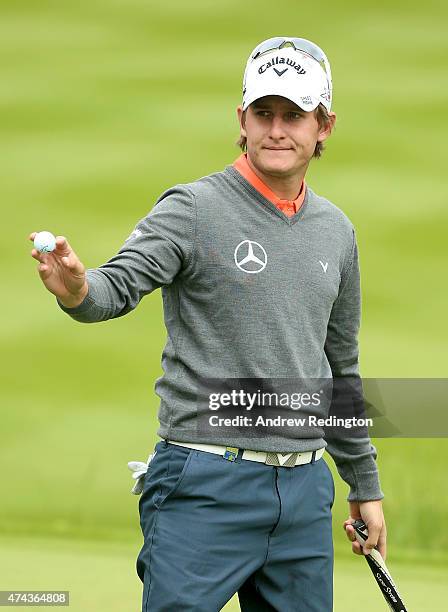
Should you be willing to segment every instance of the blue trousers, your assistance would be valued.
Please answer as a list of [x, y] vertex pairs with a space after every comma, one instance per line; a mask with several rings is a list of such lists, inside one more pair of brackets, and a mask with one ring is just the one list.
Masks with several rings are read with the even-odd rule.
[[137, 572], [144, 586], [142, 612], [218, 612], [237, 591], [242, 612], [331, 612], [333, 608], [333, 548], [331, 510], [334, 499], [334, 485], [331, 472], [323, 459], [293, 468], [271, 466], [238, 458], [233, 462], [211, 453], [184, 448], [162, 441], [156, 444], [156, 453], [148, 468], [139, 507], [144, 543], [137, 560]]

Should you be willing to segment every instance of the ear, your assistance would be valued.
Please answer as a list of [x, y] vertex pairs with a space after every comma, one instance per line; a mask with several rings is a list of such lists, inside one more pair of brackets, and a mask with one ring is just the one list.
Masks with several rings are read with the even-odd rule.
[[330, 136], [335, 125], [336, 119], [336, 115], [334, 112], [330, 112], [329, 115], [329, 121], [327, 125], [320, 128], [317, 140], [318, 142], [322, 142], [328, 138]]
[[247, 137], [245, 126], [246, 112], [244, 111], [243, 110], [241, 105], [239, 105], [236, 110], [237, 110], [237, 115], [240, 127], [240, 135], [244, 137]]

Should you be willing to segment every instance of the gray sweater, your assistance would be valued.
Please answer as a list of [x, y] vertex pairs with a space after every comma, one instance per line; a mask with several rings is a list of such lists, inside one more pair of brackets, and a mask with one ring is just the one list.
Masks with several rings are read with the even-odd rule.
[[357, 248], [353, 226], [341, 210], [308, 188], [303, 206], [294, 216], [288, 217], [265, 198], [231, 165], [224, 170], [184, 185], [178, 185], [164, 192], [151, 211], [137, 225], [118, 253], [100, 267], [87, 270], [89, 290], [85, 300], [75, 309], [60, 307], [78, 322], [96, 322], [122, 316], [134, 309], [145, 295], [160, 287], [162, 291], [167, 340], [162, 356], [163, 376], [156, 381], [155, 389], [160, 399], [158, 435], [176, 441], [213, 443], [265, 451], [286, 452], [315, 450], [326, 445], [342, 478], [350, 485], [349, 500], [382, 499], [376, 463], [376, 450], [368, 437], [324, 440], [322, 428], [304, 429], [301, 434], [283, 429], [261, 436], [235, 437], [220, 430], [201, 432], [196, 426], [197, 411], [196, 394], [198, 381], [204, 379], [315, 379], [359, 376], [357, 338], [360, 320], [360, 292]]

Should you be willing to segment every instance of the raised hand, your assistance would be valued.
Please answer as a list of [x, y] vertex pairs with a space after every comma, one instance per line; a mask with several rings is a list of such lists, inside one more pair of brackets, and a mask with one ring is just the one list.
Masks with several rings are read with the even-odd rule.
[[[78, 306], [86, 297], [88, 290], [88, 286], [84, 266], [67, 241], [65, 237], [61, 236], [56, 236], [56, 248], [51, 253], [42, 253], [33, 248], [30, 255], [39, 262], [38, 271], [41, 279], [47, 290], [56, 296], [65, 307], [72, 308]], [[32, 242], [37, 232], [32, 232], [29, 237]]]

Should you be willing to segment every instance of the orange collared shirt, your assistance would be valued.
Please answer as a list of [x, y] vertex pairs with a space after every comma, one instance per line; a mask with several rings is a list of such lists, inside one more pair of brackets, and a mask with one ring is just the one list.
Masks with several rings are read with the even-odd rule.
[[233, 165], [238, 172], [259, 192], [267, 199], [270, 201], [286, 215], [289, 217], [294, 215], [300, 208], [304, 202], [306, 191], [306, 185], [304, 180], [302, 183], [298, 197], [294, 200], [287, 200], [279, 198], [255, 173], [249, 165], [247, 159], [246, 154], [242, 153], [235, 161]]

